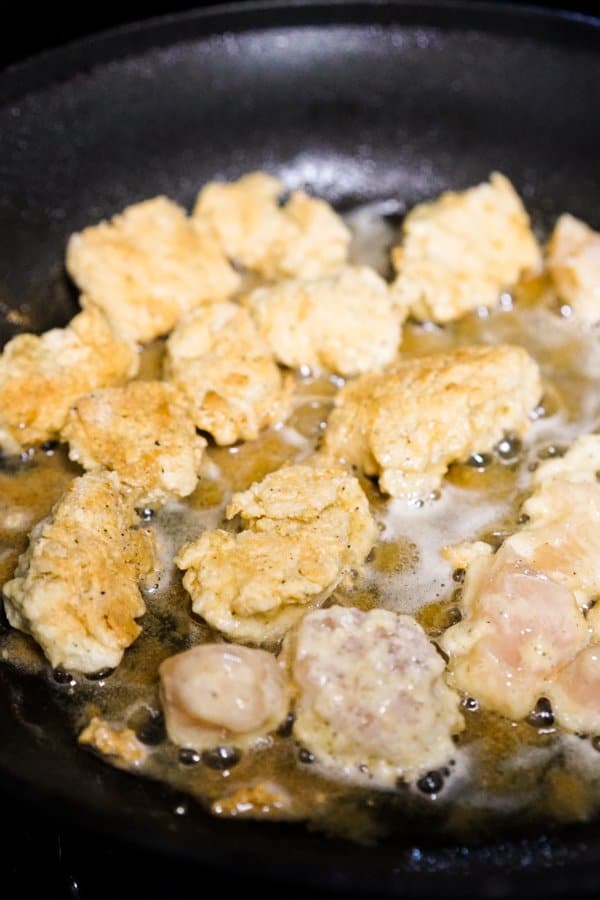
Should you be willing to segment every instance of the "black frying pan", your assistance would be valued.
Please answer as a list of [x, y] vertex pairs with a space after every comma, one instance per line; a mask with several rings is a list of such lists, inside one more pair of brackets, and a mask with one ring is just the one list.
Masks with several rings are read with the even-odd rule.
[[[306, 186], [342, 207], [393, 196], [409, 206], [446, 188], [471, 186], [497, 167], [513, 179], [542, 231], [564, 209], [600, 226], [600, 22], [530, 10], [470, 4], [353, 3], [301, 5], [287, 2], [226, 7], [129, 28], [41, 56], [0, 75], [0, 312], [15, 308], [29, 312], [34, 330], [65, 323], [76, 311], [76, 299], [63, 275], [64, 242], [70, 233], [132, 202], [162, 192], [189, 205], [202, 182], [262, 167], [281, 175], [289, 187]], [[550, 897], [600, 886], [600, 826], [594, 825], [519, 837], [499, 835], [467, 847], [411, 834], [368, 849], [306, 832], [302, 827], [215, 821], [191, 805], [184, 816], [173, 815], [179, 799], [163, 786], [117, 772], [76, 747], [51, 685], [19, 676], [0, 660], [0, 785], [49, 807], [192, 860], [238, 872], [266, 872], [289, 883], [385, 894], [454, 896], [477, 890], [491, 896], [521, 893]], [[3, 320], [0, 337], [9, 338], [15, 329]]]

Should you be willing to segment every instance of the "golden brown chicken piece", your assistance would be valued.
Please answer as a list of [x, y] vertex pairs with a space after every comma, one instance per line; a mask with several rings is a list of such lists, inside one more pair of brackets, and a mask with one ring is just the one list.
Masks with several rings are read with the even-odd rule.
[[262, 429], [281, 420], [287, 410], [292, 390], [291, 380], [282, 375], [267, 344], [259, 334], [246, 310], [230, 302], [205, 305], [181, 321], [168, 340], [164, 376], [178, 388], [186, 399], [195, 427], [211, 434], [219, 445], [232, 444], [239, 440], [255, 440]]
[[528, 216], [519, 197], [508, 179], [498, 173], [493, 173], [488, 181], [462, 192], [447, 192], [432, 202], [420, 204], [411, 210], [402, 224], [402, 243], [392, 251], [393, 262], [398, 275], [391, 291], [400, 309], [407, 310], [420, 319], [447, 322], [460, 317], [474, 308], [493, 306], [502, 290], [511, 288], [525, 272], [540, 267], [541, 257], [538, 243], [532, 232]]
[[381, 369], [395, 358], [401, 337], [401, 319], [393, 309], [387, 283], [370, 268], [346, 266], [334, 275], [317, 279], [288, 280], [256, 289], [243, 299], [261, 334], [272, 350], [278, 362], [295, 369], [307, 367], [316, 372], [326, 370], [348, 376]]
[[229, 519], [239, 513], [247, 528], [238, 535], [221, 530], [205, 532], [182, 548], [176, 558], [177, 565], [186, 571], [182, 582], [192, 598], [193, 610], [235, 641], [273, 644], [301, 617], [308, 607], [320, 605], [351, 570], [360, 569], [376, 538], [376, 527], [370, 514], [367, 500], [357, 480], [338, 468], [313, 468], [304, 464], [284, 468], [268, 476], [245, 492], [234, 496], [227, 510]]
[[332, 457], [378, 477], [380, 490], [394, 497], [421, 498], [439, 486], [450, 463], [465, 459], [472, 453], [491, 449], [508, 430], [523, 436], [529, 427], [529, 414], [542, 396], [538, 366], [523, 348], [506, 345], [493, 346], [471, 346], [448, 352], [400, 361], [383, 373], [363, 375], [346, 385], [339, 393], [325, 433], [324, 451]]
[[269, 280], [284, 278], [315, 278], [333, 272], [346, 262], [351, 233], [325, 200], [308, 197], [303, 191], [294, 191], [282, 207], [278, 201], [284, 190], [281, 181], [260, 172], [253, 172], [232, 183], [209, 182], [200, 192], [193, 214], [193, 218], [200, 232], [209, 234], [216, 239], [226, 255], [237, 263]]
[[181, 207], [164, 197], [157, 197], [128, 207], [122, 213], [72, 236], [67, 247], [67, 269], [82, 293], [81, 303], [85, 307], [92, 306], [103, 310], [116, 334], [128, 340], [146, 342], [169, 332], [183, 314], [203, 302], [224, 299], [234, 293], [239, 284], [239, 277], [231, 267], [214, 239], [196, 229]]
[[178, 390], [167, 383], [155, 381], [137, 381], [120, 388], [110, 388], [80, 397], [71, 409], [60, 437], [70, 444], [69, 457], [89, 470], [100, 467], [115, 471], [137, 507], [150, 507], [162, 504], [170, 498], [188, 496], [195, 488], [206, 441], [197, 434], [184, 399]]
[[74, 317], [66, 328], [49, 330], [41, 335], [23, 334], [17, 336], [7, 343], [0, 358], [0, 446], [9, 453], [17, 453], [28, 447], [58, 438], [70, 407], [82, 394], [95, 389], [122, 384], [137, 373], [139, 362], [138, 354], [134, 345], [115, 338], [102, 314], [96, 310], [87, 310]]
[[101, 471], [88, 473], [72, 481], [62, 497], [55, 505], [49, 518], [39, 523], [33, 531], [27, 551], [21, 555], [14, 578], [4, 586], [5, 610], [11, 625], [31, 635], [41, 647], [52, 666], [89, 673], [118, 666], [125, 649], [136, 639], [142, 629], [136, 621], [146, 610], [139, 586], [155, 571], [153, 544], [148, 533], [138, 527], [140, 522], [115, 473]]

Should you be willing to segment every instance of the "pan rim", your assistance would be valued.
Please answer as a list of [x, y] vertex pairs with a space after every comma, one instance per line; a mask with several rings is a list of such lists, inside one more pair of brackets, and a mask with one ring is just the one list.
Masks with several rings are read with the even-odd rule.
[[[247, 19], [232, 30], [249, 32], [253, 18], [263, 31], [282, 25], [274, 18], [279, 14], [298, 21], [286, 22], [288, 27], [295, 25], [325, 25], [329, 23], [300, 21], [307, 16], [315, 16], [320, 12], [330, 17], [330, 25], [365, 24], [365, 19], [358, 17], [359, 12], [393, 12], [396, 24], [410, 24], [406, 19], [414, 18], [414, 24], [427, 24], [428, 17], [444, 15], [450, 24], [450, 15], [459, 15], [476, 20], [484, 17], [488, 20], [484, 30], [490, 34], [490, 18], [496, 19], [496, 27], [515, 29], [518, 22], [536, 24], [557, 29], [556, 37], [569, 38], [561, 29], [573, 30], [582, 39], [600, 40], [600, 17], [558, 8], [492, 0], [287, 0], [234, 0], [220, 5], [214, 5], [128, 22], [112, 28], [103, 29], [30, 56], [0, 69], [0, 107], [73, 76], [78, 72], [164, 46], [173, 46], [200, 35], [183, 33], [184, 28], [222, 22], [231, 24], [232, 18]], [[169, 39], [170, 32], [181, 32], [176, 40]], [[125, 44], [130, 41], [141, 46], [125, 49]], [[219, 33], [218, 28], [214, 27], [204, 35]]]

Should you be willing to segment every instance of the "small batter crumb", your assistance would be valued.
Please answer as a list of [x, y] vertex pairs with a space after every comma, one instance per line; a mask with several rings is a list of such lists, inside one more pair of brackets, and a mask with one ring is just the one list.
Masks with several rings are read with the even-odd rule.
[[67, 269], [83, 293], [82, 306], [96, 306], [105, 313], [115, 333], [128, 340], [146, 342], [169, 332], [184, 313], [204, 301], [225, 299], [234, 293], [239, 284], [239, 277], [231, 267], [214, 239], [196, 229], [181, 207], [164, 197], [157, 197], [128, 207], [121, 214], [72, 236], [67, 247]]
[[189, 405], [191, 417], [197, 428], [210, 434], [219, 445], [228, 445], [240, 440], [255, 440], [262, 429], [281, 420], [287, 410], [293, 387], [290, 379], [282, 375], [266, 342], [259, 334], [248, 312], [231, 302], [203, 306], [182, 320], [168, 340], [165, 365], [165, 377], [179, 389]]
[[146, 749], [137, 738], [135, 734], [131, 729], [123, 727], [119, 728], [98, 717], [93, 717], [87, 726], [80, 734], [78, 740], [80, 744], [91, 745], [102, 754], [112, 757], [114, 762], [118, 762], [130, 766], [139, 766], [146, 758]]
[[279, 180], [260, 172], [251, 173], [232, 183], [208, 183], [200, 193], [192, 216], [201, 233], [207, 232], [215, 238], [230, 259], [270, 280], [282, 278], [315, 278], [333, 272], [346, 262], [351, 233], [325, 200], [308, 197], [303, 191], [294, 191], [285, 204], [280, 205], [279, 200], [285, 189]]
[[87, 310], [74, 317], [67, 327], [53, 329], [41, 335], [27, 334], [18, 335], [6, 344], [0, 358], [0, 445], [7, 453], [17, 453], [28, 447], [58, 438], [70, 407], [82, 394], [95, 389], [122, 384], [137, 373], [139, 362], [138, 354], [134, 345], [115, 338], [102, 314], [96, 310]]
[[289, 821], [292, 816], [292, 802], [288, 793], [277, 784], [267, 781], [261, 781], [251, 785], [240, 788], [214, 801], [211, 806], [211, 812], [216, 815], [228, 818], [247, 818], [252, 819], [267, 818], [272, 821], [281, 818]]
[[378, 477], [380, 490], [394, 497], [421, 498], [439, 486], [450, 463], [464, 459], [473, 453], [490, 450], [509, 430], [522, 437], [530, 425], [529, 414], [539, 400], [542, 391], [538, 366], [523, 348], [508, 345], [463, 347], [457, 350], [398, 362], [386, 372], [361, 376], [344, 387], [337, 396], [325, 435], [324, 451], [337, 459]]
[[71, 409], [60, 437], [70, 444], [69, 457], [87, 469], [102, 467], [115, 471], [137, 507], [150, 507], [162, 504], [170, 498], [188, 496], [195, 489], [206, 441], [197, 434], [183, 396], [173, 385], [156, 381], [136, 381], [123, 387], [107, 389], [80, 397]]
[[243, 300], [262, 334], [279, 362], [292, 368], [308, 367], [314, 371], [327, 370], [347, 376], [380, 369], [394, 360], [401, 338], [401, 321], [394, 309], [386, 282], [370, 268], [345, 266], [339, 273], [325, 278], [289, 280], [254, 290]]
[[531, 230], [529, 218], [519, 197], [508, 179], [498, 173], [493, 173], [488, 181], [463, 192], [447, 192], [435, 201], [418, 205], [409, 212], [402, 225], [402, 243], [392, 250], [392, 259], [398, 275], [393, 287], [393, 294], [400, 309], [407, 310], [420, 319], [447, 322], [460, 317], [472, 309], [493, 306], [502, 290], [511, 288], [527, 270], [539, 268], [541, 261], [539, 245]]

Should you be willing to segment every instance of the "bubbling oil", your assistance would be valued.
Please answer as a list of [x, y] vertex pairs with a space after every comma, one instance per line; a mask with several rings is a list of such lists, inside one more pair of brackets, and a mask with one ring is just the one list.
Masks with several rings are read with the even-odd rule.
[[[286, 463], [303, 461], [319, 444], [341, 379], [298, 375], [294, 406], [284, 426], [266, 430], [257, 440], [228, 448], [209, 447], [198, 487], [190, 497], [143, 516], [157, 535], [162, 565], [160, 580], [147, 591], [143, 630], [117, 669], [88, 676], [60, 671], [52, 673], [32, 639], [5, 626], [0, 629], [0, 662], [48, 680], [72, 727], [73, 740], [94, 715], [133, 730], [148, 752], [138, 774], [163, 781], [191, 796], [216, 815], [305, 821], [311, 829], [370, 843], [392, 833], [433, 827], [462, 837], [494, 828], [501, 822], [564, 822], [590, 820], [600, 808], [600, 737], [562, 734], [542, 708], [518, 724], [481, 709], [472, 697], [461, 700], [467, 728], [456, 738], [456, 752], [445, 768], [424, 775], [416, 785], [399, 784], [395, 791], [381, 792], [336, 781], [320, 772], [312, 755], [292, 738], [290, 718], [262, 749], [241, 754], [234, 748], [217, 748], [207, 755], [176, 747], [167, 741], [158, 693], [158, 666], [166, 657], [203, 642], [221, 638], [193, 612], [172, 559], [180, 545], [206, 529], [222, 526], [225, 507], [231, 495]], [[462, 540], [485, 539], [496, 545], [519, 527], [522, 502], [530, 490], [532, 472], [540, 459], [561, 452], [580, 434], [596, 430], [600, 424], [600, 338], [594, 330], [584, 331], [561, 314], [544, 278], [535, 278], [500, 300], [496, 309], [477, 311], [443, 327], [413, 321], [405, 326], [401, 353], [408, 358], [474, 343], [512, 343], [524, 346], [541, 364], [545, 394], [525, 442], [507, 436], [495, 449], [452, 467], [440, 490], [418, 506], [384, 498], [370, 479], [360, 478], [379, 527], [379, 538], [363, 572], [350, 587], [339, 588], [328, 602], [368, 609], [380, 607], [415, 615], [433, 641], [460, 618], [461, 571], [454, 572], [441, 555], [442, 547]], [[8, 581], [34, 524], [48, 514], [69, 481], [82, 471], [68, 460], [65, 447], [49, 445], [16, 459], [3, 459], [0, 466], [0, 578]], [[354, 258], [389, 275], [386, 250], [395, 235], [388, 221], [389, 203], [357, 210], [348, 218], [354, 232]], [[140, 378], [158, 376], [165, 343], [158, 341], [144, 352]]]

